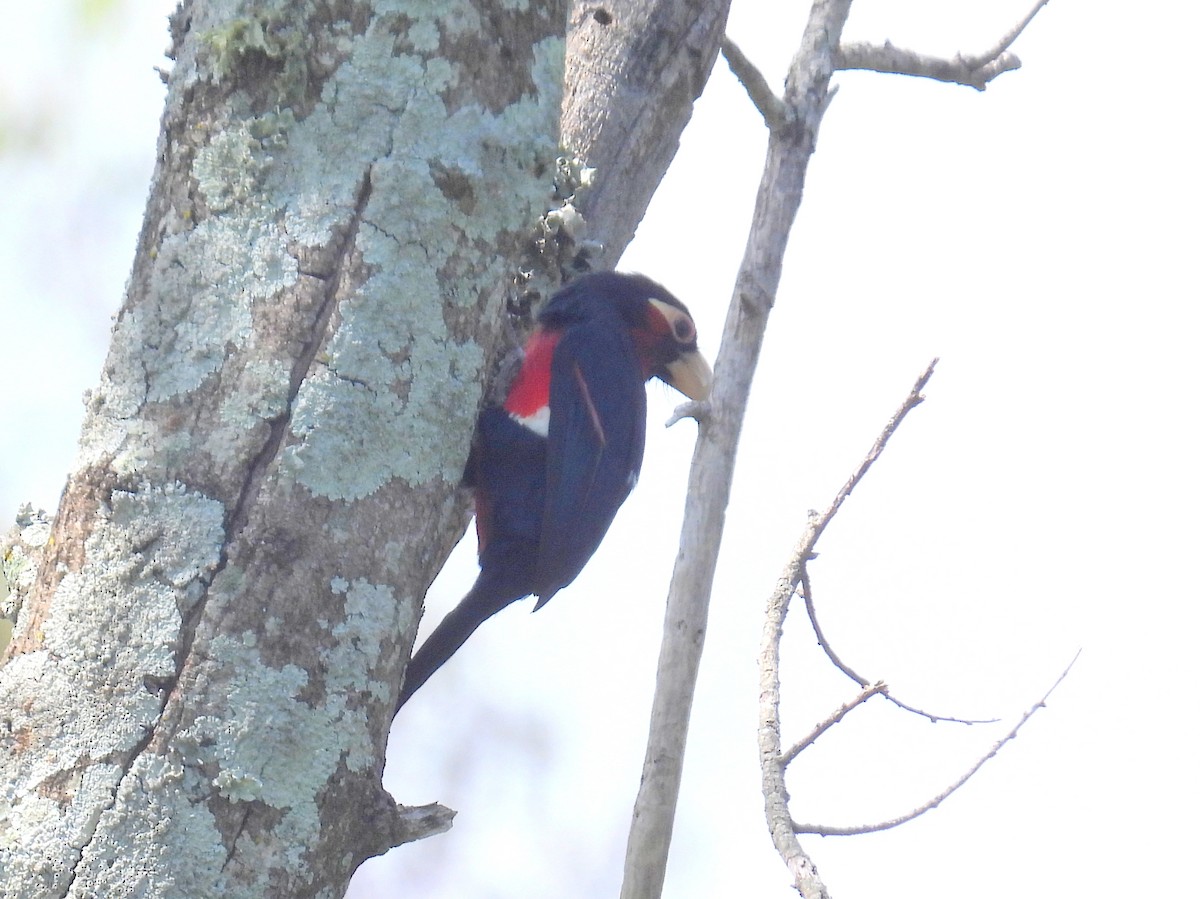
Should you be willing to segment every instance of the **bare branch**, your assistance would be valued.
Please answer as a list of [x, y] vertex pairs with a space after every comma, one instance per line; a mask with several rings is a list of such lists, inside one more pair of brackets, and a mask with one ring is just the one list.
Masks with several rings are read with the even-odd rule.
[[[832, 830], [799, 828], [789, 813], [785, 769], [807, 747], [848, 714], [878, 692], [903, 709], [937, 721], [979, 722], [935, 716], [893, 699], [882, 682], [870, 684], [837, 657], [817, 622], [807, 565], [824, 530], [879, 456], [905, 416], [923, 400], [922, 392], [937, 362], [935, 358], [922, 374], [898, 411], [894, 414], [859, 467], [823, 514], [812, 513], [805, 533], [796, 546], [767, 604], [760, 658], [759, 749], [765, 817], [774, 845], [793, 878], [793, 887], [806, 899], [827, 899], [828, 893], [812, 862], [795, 837], [798, 832], [828, 833]], [[792, 598], [801, 586], [811, 624], [824, 651], [833, 664], [861, 687], [860, 693], [817, 725], [809, 735], [784, 752], [781, 743], [780, 714], [780, 648], [783, 626]], [[811, 66], [806, 78], [795, 77], [805, 49], [795, 58], [782, 101], [770, 90], [763, 76], [728, 38], [721, 46], [732, 71], [742, 82], [771, 130], [771, 148], [797, 137], [803, 142], [814, 141], [821, 118], [831, 96], [827, 72], [814, 79]], [[746, 317], [762, 319], [748, 343], [750, 373], [778, 282], [776, 253], [770, 253], [769, 282], [760, 286], [752, 268], [744, 263], [735, 294]], [[954, 65], [968, 70], [966, 82], [982, 88], [989, 79], [1020, 64], [1006, 49], [1047, 0], [1041, 0], [1032, 12], [984, 58], [973, 60], [956, 59]], [[825, 27], [825, 39], [837, 44], [849, 5], [837, 9], [818, 0], [813, 5], [805, 35], [806, 47], [816, 30]], [[850, 64], [859, 59], [874, 61], [878, 48], [854, 46], [836, 49], [831, 60], [840, 68], [869, 66]], [[1018, 732], [1021, 727], [1055, 687], [970, 772], [927, 806], [932, 808], [962, 784]], [[909, 53], [904, 61], [913, 71], [893, 61], [893, 70], [948, 79], [946, 66], [915, 72], [920, 57]], [[701, 428], [702, 439], [709, 423], [721, 423], [727, 408], [715, 394], [713, 407], [715, 413]], [[766, 219], [761, 191], [750, 242], [752, 246], [761, 221]], [[767, 176], [788, 157], [776, 163], [770, 152], [762, 188], [774, 183]], [[734, 318], [735, 302], [727, 326], [726, 338], [743, 325]], [[704, 440], [698, 443], [693, 477], [700, 468]], [[809, 56], [813, 63], [830, 62], [827, 45], [823, 54]], [[718, 388], [724, 386], [721, 374], [724, 353], [718, 359]], [[894, 826], [928, 809], [921, 809], [886, 826]], [[740, 424], [740, 414], [732, 412], [735, 431]], [[903, 56], [888, 45], [885, 49], [895, 57]], [[808, 154], [802, 152], [800, 175]], [[734, 374], [747, 383], [746, 372]], [[746, 263], [753, 257], [748, 246]]]
[[812, 744], [828, 729], [839, 722], [851, 711], [875, 695], [882, 693], [886, 694], [887, 688], [886, 684], [881, 681], [863, 689], [854, 699], [841, 706], [820, 723], [807, 735], [780, 756], [780, 762], [785, 768], [805, 749]]
[[[807, 562], [813, 555], [817, 541], [842, 504], [879, 456], [905, 416], [923, 400], [921, 392], [931, 377], [936, 363], [935, 358], [921, 375], [900, 408], [892, 417], [864, 460], [823, 514], [811, 516], [807, 529], [794, 550], [768, 602], [760, 654], [759, 749], [765, 812], [769, 829], [777, 850], [794, 876], [797, 887], [806, 898], [826, 895], [808, 857], [795, 839], [794, 823], [788, 809], [788, 794], [784, 778], [785, 769], [799, 751], [877, 691], [886, 695], [886, 687], [880, 684], [873, 688], [839, 660], [829, 648], [810, 606], [809, 615], [822, 646], [836, 666], [865, 689], [859, 697], [834, 713], [798, 745], [783, 753], [779, 713], [780, 695], [779, 662], [783, 624], [798, 586], [804, 583], [805, 597], [812, 595], [808, 585]], [[810, 873], [815, 884], [811, 894], [799, 886]]]
[[[823, 513], [814, 513], [769, 601], [760, 660], [760, 762], [763, 774], [763, 790], [768, 823], [780, 854], [788, 861], [789, 855], [812, 866], [797, 844], [782, 839], [777, 829], [786, 814], [793, 834], [852, 835], [886, 830], [916, 818], [938, 805], [965, 784], [984, 764], [1015, 738], [1022, 727], [1045, 703], [1072, 668], [1079, 652], [1045, 694], [1017, 721], [1013, 728], [953, 784], [918, 808], [896, 818], [874, 824], [840, 827], [796, 823], [790, 816], [784, 773], [793, 760], [830, 728], [877, 693], [900, 707], [935, 721], [953, 721], [966, 724], [985, 722], [938, 717], [891, 698], [883, 681], [870, 684], [839, 659], [829, 645], [816, 619], [806, 562], [813, 558], [817, 540], [843, 503], [881, 454], [904, 418], [924, 399], [922, 393], [938, 360], [934, 359], [921, 375], [902, 404], [890, 420], [861, 464]], [[787, 751], [781, 751], [779, 712], [780, 685], [779, 672], [779, 649], [783, 625], [791, 598], [801, 588], [812, 626], [828, 659], [863, 689], [855, 698], [842, 705]]]
[[[800, 585], [799, 590], [805, 600], [805, 607], [819, 645], [833, 664], [861, 687], [867, 687], [867, 680], [843, 662], [833, 649], [817, 620], [814, 595], [805, 559], [800, 568]], [[969, 719], [935, 714], [909, 704], [893, 696], [890, 691], [884, 690], [883, 695], [892, 704], [906, 711], [928, 719], [932, 723], [942, 722], [969, 725], [994, 723], [999, 719]], [[815, 554], [809, 554], [808, 559], [815, 558]]]
[[1039, 701], [1027, 710], [1006, 735], [994, 744], [992, 748], [956, 781], [936, 796], [921, 806], [901, 816], [876, 824], [841, 827], [793, 823], [794, 832], [827, 836], [854, 835], [877, 832], [889, 829], [912, 820], [937, 806], [966, 783], [986, 762], [995, 757], [1004, 746], [1013, 740], [1024, 725], [1038, 710], [1044, 707], [1050, 696], [1066, 677], [1080, 654], [1080, 650]]
[[746, 90], [751, 100], [762, 115], [769, 129], [774, 130], [786, 120], [787, 112], [784, 102], [772, 91], [765, 78], [758, 69], [729, 37], [725, 36], [721, 43], [721, 50], [732, 72], [738, 79]]
[[841, 489], [829, 507], [811, 523], [806, 537], [809, 541], [810, 553], [826, 527], [857, 485], [881, 455], [888, 442], [906, 416], [924, 400], [922, 391], [928, 383], [939, 360], [934, 358], [920, 376], [898, 410], [893, 415], [856, 471]]
[[980, 91], [986, 90], [987, 83], [1005, 72], [1018, 69], [1022, 63], [1015, 54], [1004, 53], [980, 67], [971, 67], [961, 55], [948, 59], [929, 56], [896, 47], [889, 41], [881, 45], [861, 43], [848, 43], [839, 48], [837, 65], [840, 70], [866, 70], [886, 74], [894, 74], [928, 78], [938, 81], [972, 87]]
[[[829, 523], [853, 490], [882, 453], [888, 442], [908, 413], [923, 401], [922, 391], [931, 377], [938, 360], [934, 358], [918, 379], [899, 409], [893, 415], [856, 471], [847, 482], [824, 513], [814, 515], [804, 536], [794, 550], [796, 585], [804, 598], [806, 610], [819, 644], [833, 665], [861, 687], [866, 688], [870, 682], [844, 662], [833, 649], [816, 616], [814, 594], [807, 566], [808, 561], [815, 557], [815, 545]], [[968, 724], [994, 723], [995, 719], [968, 719], [938, 715], [905, 703], [886, 690], [882, 693], [888, 701], [900, 708], [934, 722]]]
[[807, 558], [815, 558], [815, 554], [810, 553], [806, 558], [802, 559], [799, 571], [799, 590], [804, 598], [807, 613], [820, 646], [833, 665], [861, 686], [865, 686], [868, 681], [843, 662], [834, 650], [825, 635], [816, 617], [814, 601], [810, 578], [807, 569]]
[[[829, 507], [822, 514], [812, 513], [808, 527], [794, 550], [784, 579], [804, 597], [806, 610], [819, 644], [831, 663], [862, 688], [866, 688], [870, 682], [843, 661], [833, 649], [816, 616], [814, 594], [807, 566], [808, 561], [816, 557], [815, 546], [824, 530], [853, 490], [882, 453], [888, 442], [908, 413], [923, 401], [922, 391], [931, 377], [938, 360], [934, 358], [918, 379], [899, 409], [893, 415], [856, 471], [841, 489]], [[967, 719], [937, 715], [903, 702], [884, 689], [883, 694], [888, 701], [900, 708], [935, 722], [967, 724], [993, 723], [996, 719]]]
[[980, 56], [966, 58], [965, 62], [973, 68], [979, 68], [983, 65], [1000, 57], [1015, 41], [1038, 13], [1050, 0], [1038, 0], [1024, 18], [1019, 22], [991, 48]]
[[952, 59], [934, 57], [895, 47], [889, 41], [881, 45], [862, 43], [851, 43], [840, 46], [837, 55], [837, 69], [857, 69], [927, 78], [972, 87], [981, 91], [985, 90], [988, 83], [1003, 73], [1021, 68], [1020, 58], [1007, 50], [1049, 0], [1039, 0], [1028, 14], [993, 46], [983, 53], [972, 56], [957, 55]]
[[[812, 513], [808, 527], [795, 548], [781, 583], [788, 584], [792, 592], [798, 591], [804, 596], [806, 610], [819, 644], [831, 663], [862, 688], [867, 688], [870, 682], [840, 659], [822, 630], [816, 615], [811, 582], [807, 567], [808, 561], [815, 557], [815, 546], [827, 526], [840, 509], [844, 502], [882, 453], [888, 442], [908, 413], [923, 401], [922, 391], [931, 377], [938, 360], [934, 358], [925, 369], [900, 407], [893, 415], [858, 468], [838, 493], [829, 507], [822, 514]], [[939, 721], [966, 724], [989, 723], [993, 720], [962, 719], [937, 715], [909, 705], [899, 700], [884, 689], [883, 694], [889, 701], [903, 709], [935, 722]]]

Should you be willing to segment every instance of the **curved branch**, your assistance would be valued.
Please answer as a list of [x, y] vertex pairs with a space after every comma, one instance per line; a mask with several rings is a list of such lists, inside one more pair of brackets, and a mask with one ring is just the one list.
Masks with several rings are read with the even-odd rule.
[[[819, 644], [831, 663], [864, 689], [868, 683], [867, 679], [845, 664], [832, 648], [816, 617], [814, 596], [807, 568], [807, 561], [802, 561], [799, 572], [800, 580], [799, 589], [805, 600], [805, 608]], [[892, 704], [906, 711], [927, 719], [932, 723], [942, 722], [969, 725], [994, 723], [999, 719], [968, 719], [949, 716], [938, 715], [908, 704], [892, 695], [889, 691], [883, 690], [883, 695]], [[810, 553], [806, 559], [815, 558], [815, 553]]]
[[[881, 455], [890, 439], [905, 418], [924, 398], [922, 391], [930, 379], [938, 360], [934, 358], [918, 379], [898, 410], [894, 413], [857, 469], [843, 486], [827, 509], [819, 514], [814, 513], [804, 534], [794, 550], [781, 583], [787, 582], [793, 592], [798, 591], [803, 595], [807, 614], [819, 644], [831, 663], [862, 688], [867, 688], [871, 682], [840, 659], [825, 635], [816, 616], [813, 592], [807, 566], [808, 561], [816, 557], [815, 547], [825, 529], [854, 489]], [[905, 703], [884, 690], [883, 694], [887, 700], [900, 708], [935, 722], [939, 721], [964, 724], [992, 723], [995, 719], [964, 719], [933, 714]]]
[[987, 761], [995, 757], [1004, 746], [1015, 738], [1022, 727], [1038, 710], [1044, 707], [1050, 696], [1066, 677], [1081, 653], [1080, 649], [1064, 670], [1039, 701], [1027, 710], [1006, 735], [994, 744], [990, 751], [983, 756], [955, 782], [921, 806], [901, 816], [874, 824], [845, 827], [793, 823], [793, 832], [826, 836], [856, 835], [887, 830], [912, 820], [936, 807], [973, 777]]
[[[871, 685], [836, 656], [817, 621], [807, 565], [825, 528], [880, 454], [904, 417], [924, 399], [921, 393], [938, 361], [933, 359], [863, 461], [823, 514], [813, 514], [768, 602], [760, 658], [759, 750], [765, 815], [773, 843], [792, 876], [794, 888], [806, 899], [825, 899], [829, 895], [812, 862], [795, 837], [799, 833], [854, 833], [894, 826], [925, 812], [956, 790], [1005, 745], [1052, 692], [1054, 686], [983, 759], [940, 796], [906, 816], [873, 828], [837, 830], [796, 825], [789, 812], [785, 770], [800, 752], [878, 692], [899, 707], [935, 721], [980, 722], [936, 716], [893, 699], [882, 682]], [[828, 69], [814, 77], [816, 66], [833, 64], [835, 68], [882, 66], [879, 49], [861, 45], [837, 46], [849, 5], [814, 2], [805, 34], [805, 47], [824, 51], [809, 54], [809, 71], [798, 71], [805, 49], [795, 57], [782, 100], [771, 91], [763, 76], [728, 37], [722, 43], [722, 52], [770, 128], [772, 149], [793, 140], [815, 141], [818, 125], [832, 95]], [[791, 599], [802, 585], [808, 616], [824, 652], [833, 664], [860, 686], [861, 692], [818, 724], [809, 735], [784, 752], [780, 740], [780, 641]], [[727, 324], [726, 340], [742, 328], [751, 335], [745, 346], [734, 344], [733, 350], [745, 349], [748, 372], [736, 371], [732, 374], [747, 387], [778, 281], [777, 259], [768, 255], [767, 279], [758, 279], [750, 265], [757, 230], [767, 217], [760, 187], [760, 205], [756, 207], [755, 222]], [[1007, 49], [1047, 0], [1040, 0], [1031, 12], [984, 57], [926, 64], [924, 58], [885, 47], [892, 59], [890, 70], [960, 81], [983, 89], [989, 80], [1020, 65]], [[724, 352], [718, 358], [717, 387], [710, 419], [702, 423], [692, 477], [702, 470], [710, 423], [719, 434], [729, 417], [733, 425], [732, 453], [742, 418], [723, 401], [735, 393], [744, 400], [743, 385], [722, 392]], [[668, 633], [675, 620], [670, 611], [677, 594], [673, 580], [668, 612]], [[784, 168], [769, 157], [764, 187], [773, 168]], [[800, 188], [807, 154], [800, 153], [799, 184]], [[692, 639], [698, 648], [703, 639], [703, 627]], [[691, 511], [698, 492], [690, 494], [687, 512]], [[714, 499], [723, 509], [727, 492]], [[738, 319], [760, 320], [751, 328]], [[707, 588], [701, 584], [702, 602], [707, 603]], [[651, 742], [644, 777], [649, 777]], [[678, 581], [683, 559], [682, 553], [675, 572]], [[830, 55], [828, 41], [836, 47]], [[814, 36], [824, 28], [823, 38]], [[705, 508], [697, 518], [707, 517]]]
[[[885, 685], [881, 683], [872, 686], [842, 663], [832, 651], [820, 630], [811, 606], [807, 566], [820, 536], [846, 499], [883, 451], [889, 439], [909, 412], [923, 400], [922, 391], [931, 377], [937, 361], [936, 357], [920, 376], [898, 411], [892, 417], [863, 461], [824, 513], [812, 515], [805, 533], [795, 548], [768, 602], [760, 654], [760, 697], [759, 746], [765, 814], [775, 847], [794, 876], [797, 888], [806, 899], [826, 896], [825, 888], [817, 877], [811, 861], [795, 839], [795, 825], [788, 808], [788, 793], [784, 779], [785, 769], [800, 751], [856, 707], [876, 693], [887, 695]], [[803, 583], [810, 618], [823, 649], [836, 666], [864, 688], [857, 698], [836, 711], [803, 740], [785, 753], [782, 749], [779, 709], [780, 701], [780, 645], [784, 623], [792, 598]]]

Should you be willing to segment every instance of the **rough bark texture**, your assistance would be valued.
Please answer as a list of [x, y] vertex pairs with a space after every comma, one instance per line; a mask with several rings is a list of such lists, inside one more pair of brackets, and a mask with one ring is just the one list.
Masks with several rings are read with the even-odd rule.
[[[286, 897], [339, 895], [361, 859], [450, 826], [447, 809], [398, 807], [379, 785], [388, 727], [425, 591], [466, 522], [458, 484], [481, 393], [520, 283], [552, 286], [558, 276], [563, 168], [557, 159], [566, 13], [562, 0], [415, 2], [372, 0], [186, 0], [171, 21], [173, 68], [144, 229], [99, 386], [89, 395], [80, 453], [0, 672], [0, 780], [8, 791], [0, 815], [0, 890], [5, 896]], [[713, 62], [728, 2], [678, 8], [669, 3], [580, 4], [574, 14], [572, 92], [565, 104], [573, 164], [598, 169], [592, 194], [578, 198], [610, 265], [633, 233]]]
[[596, 242], [591, 263], [596, 268], [613, 268], [631, 238], [678, 147], [679, 137], [710, 74], [725, 26], [731, 0], [657, 0], [619, 0], [612, 2], [585, 0], [575, 3], [569, 31], [562, 129], [564, 146], [584, 165], [597, 169], [593, 187], [582, 193], [578, 206], [586, 220], [586, 239]]
[[337, 896], [362, 858], [450, 825], [447, 810], [399, 808], [380, 787], [384, 742], [424, 593], [465, 523], [457, 486], [505, 297], [540, 217], [553, 205], [566, 9], [558, 0], [513, 4], [193, 0], [173, 17], [173, 58], [157, 166], [134, 268], [99, 386], [90, 394], [79, 460], [64, 495], [37, 582], [28, 596], [0, 678], [0, 780], [8, 790], [0, 821], [0, 887], [6, 896]]

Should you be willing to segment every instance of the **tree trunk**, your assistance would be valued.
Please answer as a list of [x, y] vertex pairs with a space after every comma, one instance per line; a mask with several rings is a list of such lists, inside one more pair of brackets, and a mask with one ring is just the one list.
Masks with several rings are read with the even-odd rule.
[[457, 487], [503, 303], [534, 225], [550, 204], [557, 146], [565, 8], [553, 0], [514, 10], [461, 4], [441, 15], [390, 13], [364, 5], [195, 1], [173, 17], [173, 58], [158, 164], [134, 268], [100, 384], [88, 399], [80, 459], [61, 503], [50, 548], [19, 624], [3, 674], [6, 782], [15, 796], [5, 822], [4, 884], [11, 896], [339, 896], [361, 859], [449, 825], [447, 810], [398, 808], [380, 786], [384, 742], [424, 592], [465, 524]]
[[[0, 672], [0, 763], [8, 801], [0, 820], [0, 881], [10, 896], [283, 897], [338, 895], [362, 859], [450, 826], [448, 809], [398, 807], [380, 786], [385, 740], [425, 591], [464, 528], [466, 509], [457, 484], [507, 309], [523, 290], [553, 287], [564, 241], [544, 216], [555, 204], [566, 12], [559, 0], [426, 4], [348, 3], [186, 0], [171, 21], [173, 68], [143, 232], [101, 380], [89, 397], [79, 456]], [[596, 187], [579, 204], [609, 263], [632, 235], [714, 59], [727, 3], [706, 4], [700, 32], [663, 4], [630, 3], [576, 12], [571, 52], [631, 87], [609, 98], [639, 127], [605, 128], [580, 108], [608, 99], [586, 67], [573, 69], [564, 138], [578, 169], [597, 167]], [[632, 164], [643, 169], [625, 201], [618, 183]], [[574, 43], [599, 28], [605, 39]]]

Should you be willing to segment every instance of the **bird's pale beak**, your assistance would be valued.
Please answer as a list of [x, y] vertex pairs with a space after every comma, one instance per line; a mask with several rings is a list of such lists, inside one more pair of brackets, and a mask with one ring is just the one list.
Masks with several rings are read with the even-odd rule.
[[712, 382], [712, 371], [707, 361], [699, 351], [691, 351], [684, 354], [666, 366], [668, 374], [668, 382], [691, 400], [702, 401], [708, 398]]

